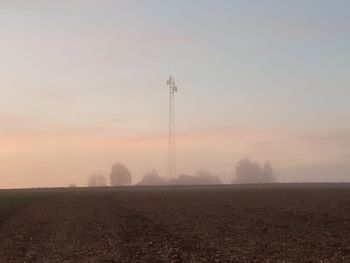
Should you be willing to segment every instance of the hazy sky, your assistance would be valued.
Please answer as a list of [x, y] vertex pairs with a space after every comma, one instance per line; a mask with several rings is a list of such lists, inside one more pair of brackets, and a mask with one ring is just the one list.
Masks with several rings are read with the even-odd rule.
[[190, 173], [202, 168], [219, 174], [226, 180], [233, 176], [234, 163], [246, 155], [259, 162], [271, 160], [280, 181], [350, 181], [350, 1], [346, 0], [190, 0], [98, 0], [0, 0], [0, 187], [63, 186], [73, 183], [84, 186], [90, 173], [102, 171], [107, 176], [114, 161], [124, 162], [134, 175], [134, 182], [139, 180], [143, 173], [154, 168], [164, 174], [166, 166], [167, 140], [167, 89], [165, 82], [169, 74], [175, 74], [179, 90], [177, 98], [178, 172]]

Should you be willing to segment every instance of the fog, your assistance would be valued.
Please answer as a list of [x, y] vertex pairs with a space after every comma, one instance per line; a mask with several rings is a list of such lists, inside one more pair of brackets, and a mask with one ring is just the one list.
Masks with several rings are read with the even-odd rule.
[[103, 185], [102, 174], [109, 186], [112, 166], [119, 161], [130, 170], [131, 185], [138, 184], [147, 172], [155, 170], [163, 178], [167, 178], [168, 88], [165, 81], [171, 73], [175, 75], [179, 92], [176, 98], [177, 176], [192, 184], [198, 171], [206, 171], [226, 185], [237, 179], [236, 166], [241, 159], [248, 158], [262, 168], [266, 162], [270, 162], [278, 182], [350, 182], [350, 108], [349, 101], [350, 33], [349, 2], [318, 1], [311, 14], [309, 2], [302, 3], [269, 1], [254, 1], [255, 8], [246, 1], [208, 1], [199, 5], [197, 1], [107, 1], [102, 4], [98, 1], [7, 1], [0, 1], [0, 33], [0, 188], [53, 187]]
[[[88, 176], [97, 171], [108, 177], [115, 162], [123, 162], [128, 168], [132, 176], [132, 184], [137, 184], [146, 172], [155, 168], [163, 178], [167, 176], [167, 133], [141, 136], [132, 135], [128, 138], [114, 136], [114, 140], [105, 135], [76, 135], [56, 135], [38, 136], [31, 134], [31, 139], [27, 138], [26, 131], [23, 130], [24, 135], [2, 135], [1, 141], [2, 145], [0, 159], [0, 188], [67, 186], [72, 183], [82, 187], [87, 185]], [[241, 133], [233, 131], [207, 131], [209, 132], [178, 133], [177, 142], [177, 175], [185, 174], [193, 175], [199, 170], [204, 170], [218, 176], [223, 183], [231, 183], [235, 176], [235, 167], [238, 161], [245, 157], [249, 157], [261, 165], [268, 161], [272, 164], [279, 182], [349, 182], [349, 162], [346, 154], [346, 141], [341, 143], [337, 141], [319, 140], [315, 143], [304, 138], [263, 134]]]

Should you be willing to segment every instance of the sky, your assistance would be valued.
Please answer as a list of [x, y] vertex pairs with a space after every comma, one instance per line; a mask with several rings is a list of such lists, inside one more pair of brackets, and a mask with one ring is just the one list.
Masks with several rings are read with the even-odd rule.
[[176, 98], [177, 156], [177, 173], [193, 173], [198, 170], [207, 170], [221, 176], [224, 182], [232, 181], [236, 162], [245, 156], [260, 163], [271, 161], [280, 182], [337, 181], [350, 181], [350, 15], [350, 2], [346, 0], [142, 0], [0, 0], [0, 188], [67, 186], [72, 183], [83, 186], [92, 172], [101, 172], [108, 177], [113, 163], [118, 161], [126, 164], [133, 175], [133, 182], [138, 182], [145, 172], [155, 169], [165, 176], [167, 162], [168, 92], [166, 81], [170, 74], [175, 76], [179, 91]]

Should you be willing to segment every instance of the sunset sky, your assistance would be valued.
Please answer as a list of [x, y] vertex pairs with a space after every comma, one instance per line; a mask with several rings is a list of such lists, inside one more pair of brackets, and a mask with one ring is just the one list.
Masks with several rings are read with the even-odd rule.
[[203, 169], [218, 174], [227, 183], [234, 177], [234, 163], [246, 156], [260, 163], [270, 160], [280, 181], [350, 181], [350, 1], [346, 0], [172, 0], [0, 0], [0, 188], [66, 186], [72, 183], [83, 186], [92, 172], [101, 172], [108, 176], [115, 160], [125, 163], [133, 174], [133, 182], [139, 181], [144, 172], [155, 169], [165, 176], [167, 155], [167, 116], [168, 92], [166, 81], [170, 73], [175, 75], [179, 91], [176, 98], [177, 116], [178, 173], [191, 173]]

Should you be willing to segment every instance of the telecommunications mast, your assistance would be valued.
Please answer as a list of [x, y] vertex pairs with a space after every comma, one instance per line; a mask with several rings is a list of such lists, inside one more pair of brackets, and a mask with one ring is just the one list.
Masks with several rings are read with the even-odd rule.
[[169, 79], [167, 80], [167, 84], [169, 87], [169, 124], [168, 145], [168, 179], [169, 181], [175, 177], [176, 173], [176, 145], [175, 112], [175, 94], [178, 90], [177, 86], [175, 84], [175, 79], [173, 76], [169, 76]]

